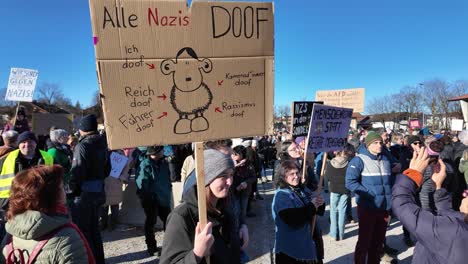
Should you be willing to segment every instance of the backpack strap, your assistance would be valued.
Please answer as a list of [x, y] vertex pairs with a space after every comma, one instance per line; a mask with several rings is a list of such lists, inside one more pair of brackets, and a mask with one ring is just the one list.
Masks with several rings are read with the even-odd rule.
[[55, 236], [60, 230], [67, 228], [71, 228], [75, 230], [79, 235], [85, 246], [87, 252], [88, 258], [88, 264], [95, 264], [95, 260], [86, 238], [84, 236], [78, 227], [73, 223], [69, 222], [53, 230], [47, 234], [43, 236], [33, 249], [29, 257], [27, 262], [25, 262], [23, 254], [24, 250], [18, 249], [14, 249], [12, 236], [9, 234], [7, 234], [7, 255], [6, 264], [12, 264], [16, 263], [15, 261], [16, 257], [15, 252], [17, 252], [20, 259], [20, 264], [32, 264], [35, 260], [43, 248], [51, 238]]
[[86, 238], [76, 224], [75, 224], [71, 222], [68, 223], [63, 226], [68, 227], [69, 227], [75, 230], [79, 235], [85, 245], [88, 257], [88, 263], [90, 264], [94, 264], [96, 263], [94, 257], [93, 252], [92, 252], [90, 247]]
[[26, 264], [23, 253], [24, 251], [20, 249], [14, 249], [13, 244], [12, 236], [9, 234], [7, 234], [7, 240], [6, 238], [7, 244], [7, 254], [6, 263], [9, 264], [14, 264], [17, 262], [15, 252], [18, 252], [18, 255], [20, 259], [20, 263], [22, 264]]

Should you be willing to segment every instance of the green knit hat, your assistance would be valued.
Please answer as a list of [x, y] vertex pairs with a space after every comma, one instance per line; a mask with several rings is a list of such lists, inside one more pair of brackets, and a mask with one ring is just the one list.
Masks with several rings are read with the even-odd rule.
[[371, 144], [376, 141], [383, 141], [382, 137], [377, 133], [374, 131], [369, 131], [365, 139], [365, 144], [367, 148], [370, 144]]

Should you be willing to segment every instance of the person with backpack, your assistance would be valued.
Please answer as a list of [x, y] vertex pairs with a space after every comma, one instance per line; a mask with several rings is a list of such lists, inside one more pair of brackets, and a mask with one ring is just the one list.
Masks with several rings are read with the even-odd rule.
[[80, 120], [79, 129], [81, 137], [74, 150], [72, 165], [69, 184], [74, 202], [72, 209], [72, 216], [73, 222], [77, 224], [87, 239], [93, 252], [95, 258], [98, 263], [104, 263], [105, 259], [102, 239], [99, 227], [99, 218], [102, 206], [105, 202], [104, 180], [110, 174], [110, 164], [106, 138], [98, 133], [97, 126], [97, 120], [95, 115], [87, 115]]
[[64, 169], [60, 166], [54, 165], [52, 166], [41, 166], [21, 171], [15, 177], [12, 183], [10, 201], [7, 216], [6, 230], [8, 234], [1, 244], [3, 254], [0, 254], [0, 263], [14, 264], [37, 263], [65, 263], [69, 264], [96, 263], [86, 239], [77, 226], [72, 223], [68, 216], [67, 209], [65, 205], [66, 197], [63, 186], [63, 179]]

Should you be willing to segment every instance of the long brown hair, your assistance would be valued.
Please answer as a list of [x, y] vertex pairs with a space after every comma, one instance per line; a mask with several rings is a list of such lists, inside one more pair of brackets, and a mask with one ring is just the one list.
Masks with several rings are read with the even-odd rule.
[[54, 212], [63, 193], [63, 189], [62, 185], [63, 181], [64, 169], [59, 165], [55, 165], [51, 166], [39, 166], [26, 170], [20, 172], [15, 176], [11, 186], [11, 192], [9, 202], [9, 208], [7, 212], [7, 219], [11, 220], [17, 215], [21, 214], [29, 210], [39, 211], [47, 214]]

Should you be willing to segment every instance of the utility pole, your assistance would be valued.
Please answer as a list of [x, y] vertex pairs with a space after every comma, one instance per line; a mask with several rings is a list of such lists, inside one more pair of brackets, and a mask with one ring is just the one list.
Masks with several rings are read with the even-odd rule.
[[[419, 87], [420, 91], [421, 94], [425, 94], [423, 92], [424, 83], [419, 83]], [[424, 111], [423, 109], [422, 114], [423, 114], [422, 127], [425, 127], [426, 125], [425, 120], [425, 116]]]

